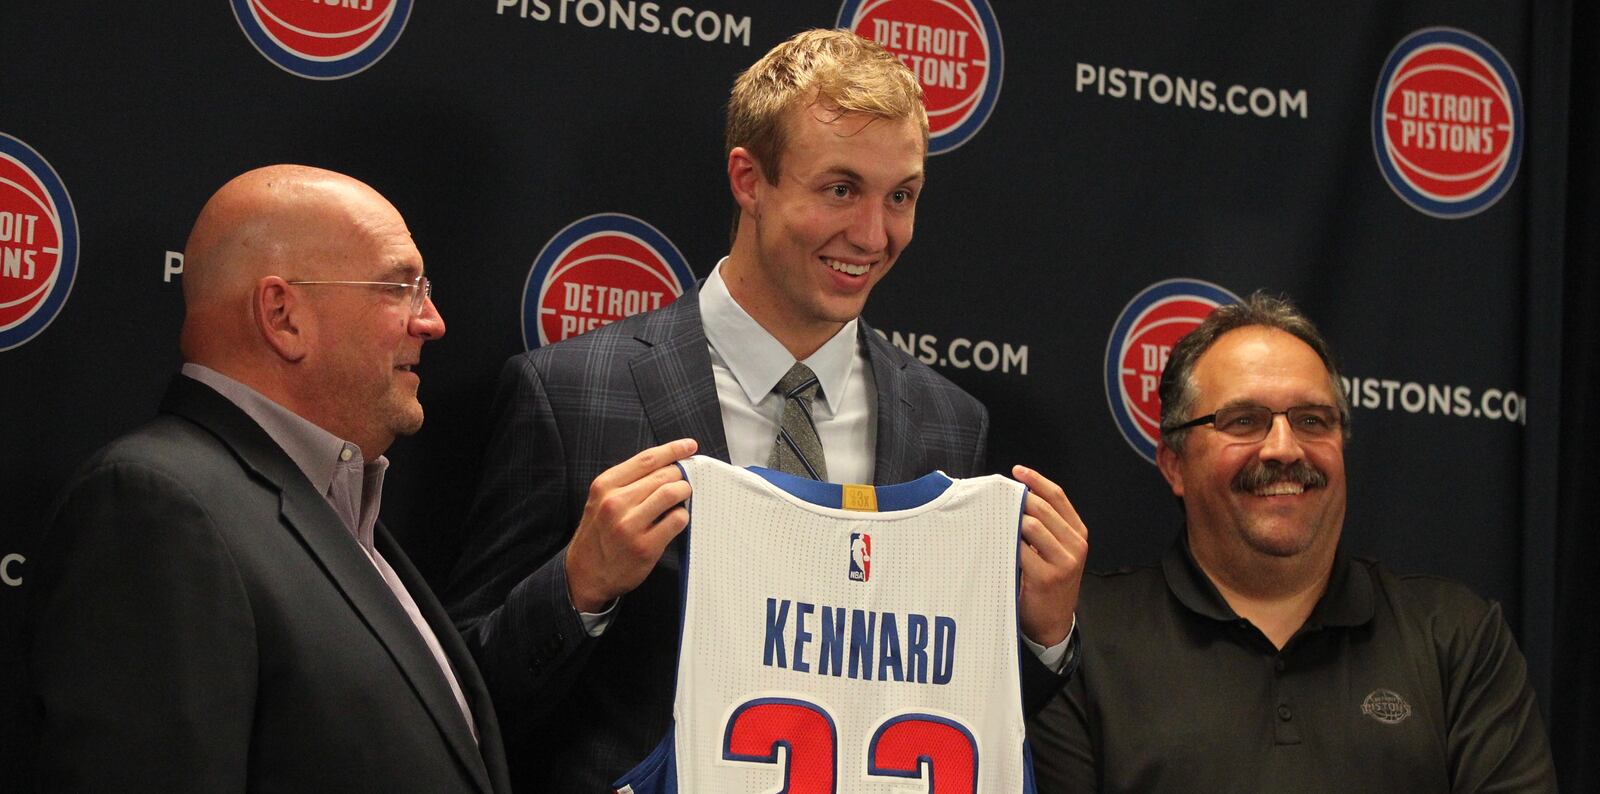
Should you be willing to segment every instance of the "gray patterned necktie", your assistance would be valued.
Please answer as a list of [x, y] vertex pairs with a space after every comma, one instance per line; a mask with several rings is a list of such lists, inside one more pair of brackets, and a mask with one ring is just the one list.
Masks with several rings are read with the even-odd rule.
[[805, 364], [796, 362], [773, 390], [785, 398], [785, 403], [778, 434], [767, 464], [768, 468], [819, 481], [827, 481], [827, 475], [822, 446], [811, 415], [811, 408], [820, 388], [819, 380]]

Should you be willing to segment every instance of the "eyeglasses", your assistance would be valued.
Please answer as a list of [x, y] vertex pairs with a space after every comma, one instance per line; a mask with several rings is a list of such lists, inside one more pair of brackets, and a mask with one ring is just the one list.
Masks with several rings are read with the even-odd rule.
[[395, 282], [333, 280], [299, 280], [286, 282], [292, 285], [331, 285], [354, 286], [371, 286], [413, 290], [410, 308], [412, 316], [419, 316], [427, 300], [431, 298], [432, 292], [431, 281], [424, 275], [420, 275], [409, 283]]
[[1276, 415], [1285, 415], [1292, 432], [1301, 440], [1322, 440], [1335, 433], [1340, 425], [1340, 414], [1334, 407], [1323, 405], [1294, 406], [1282, 411], [1275, 411], [1259, 406], [1242, 406], [1226, 408], [1215, 413], [1200, 417], [1179, 425], [1162, 429], [1162, 436], [1207, 424], [1212, 425], [1214, 429], [1241, 442], [1250, 443], [1258, 442], [1266, 438]]

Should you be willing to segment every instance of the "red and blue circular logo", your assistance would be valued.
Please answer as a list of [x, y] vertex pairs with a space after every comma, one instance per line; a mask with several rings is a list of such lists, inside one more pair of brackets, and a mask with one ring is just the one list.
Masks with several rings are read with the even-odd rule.
[[1159, 382], [1170, 352], [1178, 340], [1194, 328], [1218, 306], [1239, 302], [1239, 298], [1223, 287], [1205, 281], [1181, 278], [1161, 281], [1144, 289], [1125, 306], [1115, 323], [1107, 344], [1104, 375], [1107, 398], [1111, 413], [1124, 439], [1142, 456], [1153, 463], [1159, 436], [1160, 409]]
[[363, 71], [381, 59], [399, 38], [407, 22], [413, 0], [230, 0], [235, 15], [243, 31], [257, 50], [270, 61], [284, 70], [308, 79], [327, 80], [344, 78]]
[[986, 123], [999, 96], [1003, 75], [1003, 49], [998, 22], [987, 0], [845, 0], [838, 15], [838, 26], [873, 40], [892, 52], [915, 74], [924, 89], [930, 129], [929, 155], [936, 155], [955, 150], [973, 137]]
[[558, 232], [536, 256], [523, 290], [523, 340], [528, 349], [557, 342], [638, 313], [659, 308], [673, 302], [695, 278], [683, 256], [665, 236], [649, 224], [628, 214], [596, 214], [577, 220]]
[[1523, 105], [1515, 75], [1505, 58], [1481, 38], [1459, 29], [1436, 27], [1416, 31], [1400, 42], [1389, 55], [1378, 81], [1373, 103], [1372, 134], [1376, 161], [1388, 184], [1407, 204], [1428, 215], [1450, 219], [1466, 217], [1485, 210], [1501, 198], [1516, 178], [1525, 133]]
[[58, 316], [72, 288], [77, 271], [78, 227], [74, 208], [63, 182], [48, 162], [24, 142], [0, 132], [0, 351], [18, 347], [36, 337]]

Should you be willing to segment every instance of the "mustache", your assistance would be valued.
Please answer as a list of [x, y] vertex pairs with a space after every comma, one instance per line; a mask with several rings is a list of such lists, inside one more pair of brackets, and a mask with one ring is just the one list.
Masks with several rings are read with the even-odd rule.
[[1285, 482], [1298, 484], [1307, 489], [1326, 487], [1328, 477], [1320, 470], [1303, 460], [1299, 460], [1286, 465], [1273, 461], [1263, 462], [1259, 461], [1253, 462], [1240, 471], [1233, 479], [1231, 486], [1234, 491], [1248, 493], [1276, 483]]

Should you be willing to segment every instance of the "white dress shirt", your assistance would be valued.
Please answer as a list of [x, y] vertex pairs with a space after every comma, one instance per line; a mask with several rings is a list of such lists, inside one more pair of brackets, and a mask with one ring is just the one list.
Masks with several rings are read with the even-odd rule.
[[[744, 310], [731, 296], [720, 274], [720, 261], [698, 293], [704, 331], [707, 339], [731, 463], [738, 466], [766, 466], [778, 432], [786, 400], [772, 390], [796, 361], [786, 348]], [[812, 416], [824, 453], [830, 482], [874, 484], [876, 437], [876, 385], [857, 336], [859, 320], [851, 320], [804, 362], [818, 378], [822, 391], [812, 407]]]

